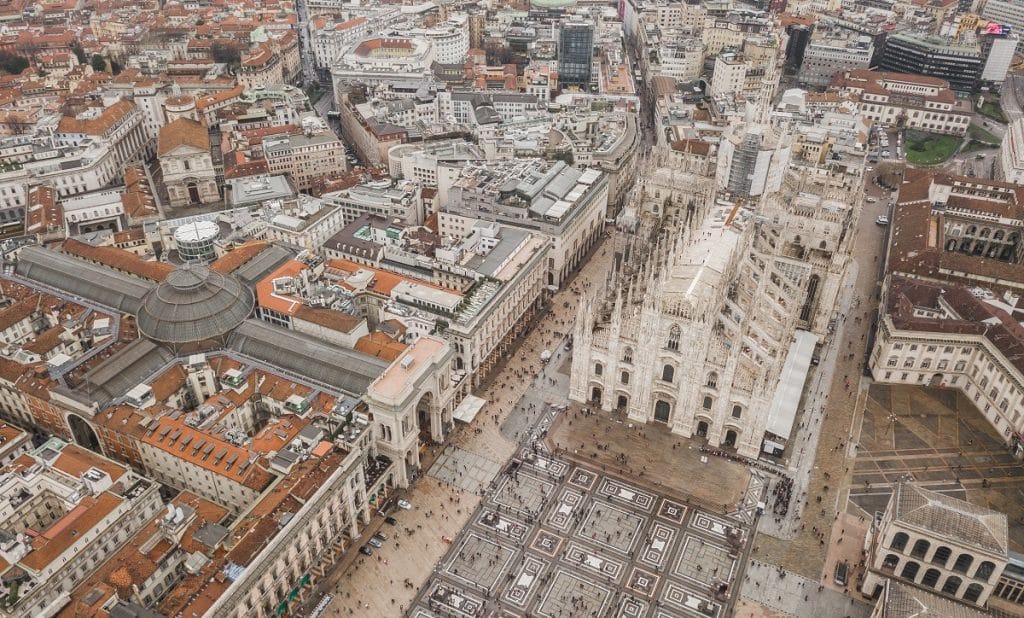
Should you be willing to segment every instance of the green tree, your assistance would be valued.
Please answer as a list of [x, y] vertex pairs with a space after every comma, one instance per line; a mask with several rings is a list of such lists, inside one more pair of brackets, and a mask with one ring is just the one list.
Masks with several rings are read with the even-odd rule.
[[233, 67], [240, 65], [241, 58], [241, 54], [239, 49], [233, 46], [220, 43], [214, 43], [211, 47], [211, 51], [214, 62], [223, 63]]
[[83, 65], [87, 62], [86, 54], [84, 50], [79, 43], [75, 42], [71, 47], [71, 50], [75, 55], [79, 63]]
[[7, 52], [0, 52], [0, 69], [3, 73], [15, 75], [19, 74], [27, 68], [30, 63], [26, 58]]
[[94, 71], [99, 72], [105, 72], [107, 69], [107, 62], [103, 55], [97, 53], [92, 55], [90, 62], [90, 64]]

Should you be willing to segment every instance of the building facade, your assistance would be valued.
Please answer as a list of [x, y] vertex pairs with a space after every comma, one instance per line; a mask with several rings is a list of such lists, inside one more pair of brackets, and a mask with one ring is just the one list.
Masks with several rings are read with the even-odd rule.
[[216, 174], [210, 150], [210, 142], [206, 127], [202, 123], [186, 118], [180, 118], [161, 128], [158, 153], [164, 183], [172, 207], [180, 207], [213, 203], [221, 198], [216, 182]]
[[869, 534], [868, 548], [869, 564], [861, 591], [868, 595], [878, 596], [887, 578], [912, 584], [976, 607], [984, 607], [1007, 563], [1007, 518], [1005, 514], [973, 505], [965, 501], [922, 488], [907, 480], [897, 482], [885, 512], [880, 519], [873, 521]]

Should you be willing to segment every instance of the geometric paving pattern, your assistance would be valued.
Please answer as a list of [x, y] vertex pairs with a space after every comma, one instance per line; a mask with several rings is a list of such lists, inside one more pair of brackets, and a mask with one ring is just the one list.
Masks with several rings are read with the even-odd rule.
[[429, 616], [562, 617], [618, 616], [630, 618], [726, 616], [728, 597], [716, 598], [714, 591], [724, 585], [732, 591], [739, 561], [733, 540], [738, 532], [745, 539], [750, 530], [744, 519], [710, 512], [588, 467], [533, 453], [531, 463], [500, 474], [495, 488], [484, 499], [415, 600], [407, 615], [425, 618]]

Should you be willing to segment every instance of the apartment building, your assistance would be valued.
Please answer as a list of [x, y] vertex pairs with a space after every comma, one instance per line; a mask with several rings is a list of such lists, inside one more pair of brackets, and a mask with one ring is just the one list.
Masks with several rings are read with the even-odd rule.
[[354, 186], [348, 189], [322, 194], [321, 199], [328, 205], [340, 207], [345, 225], [350, 223], [363, 214], [375, 214], [391, 220], [396, 219], [407, 225], [417, 225], [422, 223], [425, 217], [419, 187], [414, 181], [384, 179]]
[[124, 166], [131, 162], [146, 160], [154, 154], [153, 145], [147, 134], [143, 114], [135, 103], [126, 99], [121, 99], [111, 104], [98, 107], [90, 107], [74, 116], [63, 116], [58, 124], [56, 136], [61, 145], [79, 146], [87, 139], [102, 141], [112, 150], [116, 165]]
[[[448, 197], [440, 201], [439, 232], [444, 237], [467, 238], [479, 221], [492, 221], [508, 227], [515, 227], [542, 234], [551, 241], [545, 285], [559, 286], [570, 273], [579, 267], [587, 253], [602, 233], [608, 202], [608, 180], [602, 172], [594, 169], [579, 170], [559, 161], [552, 163], [537, 159], [523, 159], [514, 161], [480, 162], [462, 167], [458, 179], [439, 187], [439, 195]], [[439, 168], [439, 177], [451, 178]]]
[[828, 37], [814, 38], [806, 47], [798, 75], [798, 81], [800, 85], [816, 88], [827, 88], [836, 74], [853, 69], [867, 69], [874, 53], [874, 46], [871, 37], [861, 35], [856, 37], [834, 38]]
[[1024, 119], [1019, 119], [1011, 122], [1008, 126], [1004, 134], [995, 170], [997, 178], [1009, 183], [1019, 184], [1024, 183]]
[[286, 173], [290, 176], [297, 190], [308, 191], [324, 178], [345, 171], [345, 153], [343, 144], [324, 122], [316, 118], [309, 117], [303, 119], [303, 131], [299, 133], [291, 133], [264, 137], [263, 142], [263, 152], [266, 159], [269, 172], [273, 174]]
[[6, 467], [0, 481], [0, 491], [4, 497], [0, 504], [0, 554], [3, 558], [1, 592], [6, 601], [0, 612], [6, 618], [30, 618], [53, 615], [69, 602], [71, 591], [115, 553], [162, 508], [158, 484], [134, 472], [129, 468], [83, 448], [52, 438], [30, 454], [21, 455]]

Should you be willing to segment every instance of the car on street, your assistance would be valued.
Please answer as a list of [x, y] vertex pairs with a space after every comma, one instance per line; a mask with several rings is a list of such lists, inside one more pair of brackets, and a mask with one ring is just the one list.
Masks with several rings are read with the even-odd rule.
[[377, 531], [373, 536], [383, 541], [387, 541], [390, 537], [385, 533], [381, 531]]
[[380, 548], [383, 546], [383, 542], [379, 539], [375, 537], [371, 537], [368, 541], [368, 545], [369, 545], [375, 548]]
[[876, 218], [876, 224], [881, 225], [887, 225], [889, 224], [889, 220], [887, 216], [881, 215]]
[[397, 506], [402, 509], [405, 510], [409, 510], [413, 508], [411, 503], [401, 499], [397, 501]]
[[370, 556], [373, 554], [372, 549], [368, 546], [363, 545], [359, 550], [359, 554], [360, 553], [366, 556]]
[[389, 516], [385, 518], [385, 522], [390, 525], [395, 527], [398, 523], [397, 519], [391, 516]]
[[877, 202], [877, 198], [871, 197], [866, 198], [866, 200], [867, 203], [875, 203]]
[[884, 150], [882, 154], [882, 156], [887, 158], [891, 156], [891, 152], [888, 150]]

